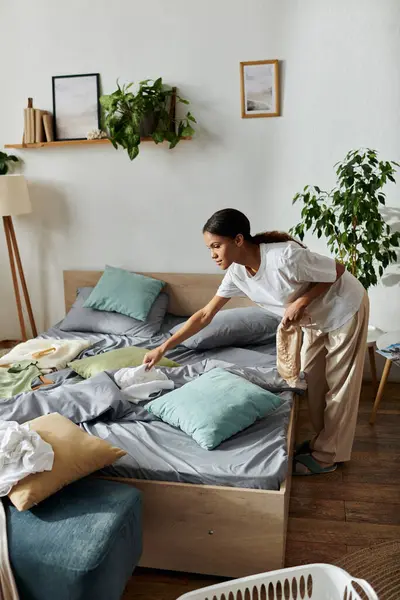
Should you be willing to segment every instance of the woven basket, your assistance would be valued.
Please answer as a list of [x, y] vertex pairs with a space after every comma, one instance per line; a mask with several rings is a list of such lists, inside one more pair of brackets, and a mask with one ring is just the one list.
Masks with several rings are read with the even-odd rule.
[[377, 594], [380, 600], [400, 600], [400, 541], [394, 542], [387, 542], [350, 554], [336, 562], [335, 565], [340, 567], [357, 578], [364, 579], [369, 582]]

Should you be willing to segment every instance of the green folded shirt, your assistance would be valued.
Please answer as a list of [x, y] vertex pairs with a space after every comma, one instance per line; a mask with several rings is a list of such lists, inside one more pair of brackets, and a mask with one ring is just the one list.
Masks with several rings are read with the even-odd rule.
[[33, 381], [41, 375], [41, 371], [37, 366], [37, 361], [25, 360], [14, 364], [10, 367], [0, 367], [0, 400], [6, 398], [10, 398], [20, 393], [31, 391]]

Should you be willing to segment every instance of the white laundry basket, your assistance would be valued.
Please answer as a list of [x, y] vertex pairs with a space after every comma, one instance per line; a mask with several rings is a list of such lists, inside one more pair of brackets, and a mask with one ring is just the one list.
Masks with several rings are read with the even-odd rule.
[[181, 596], [178, 600], [313, 600], [380, 600], [369, 583], [364, 580], [352, 578], [346, 571], [328, 564], [312, 564], [302, 566], [278, 570], [233, 580], [194, 591]]

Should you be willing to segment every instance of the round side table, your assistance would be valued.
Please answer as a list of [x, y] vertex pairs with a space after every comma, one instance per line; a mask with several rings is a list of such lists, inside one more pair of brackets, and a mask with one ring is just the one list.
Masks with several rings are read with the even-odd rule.
[[[374, 424], [379, 405], [383, 397], [385, 385], [391, 369], [393, 362], [393, 358], [386, 358], [385, 364], [382, 375], [377, 394], [374, 403], [370, 418], [370, 425]], [[393, 331], [385, 334], [379, 337], [376, 343], [379, 350], [382, 350], [390, 345], [400, 343], [400, 331]]]

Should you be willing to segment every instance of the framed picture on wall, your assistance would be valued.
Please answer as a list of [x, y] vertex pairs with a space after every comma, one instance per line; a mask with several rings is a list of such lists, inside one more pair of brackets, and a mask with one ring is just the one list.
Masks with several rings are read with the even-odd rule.
[[279, 64], [278, 60], [263, 60], [259, 61], [240, 62], [241, 86], [241, 100], [242, 118], [251, 118], [274, 117], [280, 115], [279, 94]]
[[55, 140], [72, 140], [87, 139], [88, 132], [95, 129], [100, 129], [99, 79], [99, 73], [87, 74], [56, 76], [52, 76], [53, 108]]

